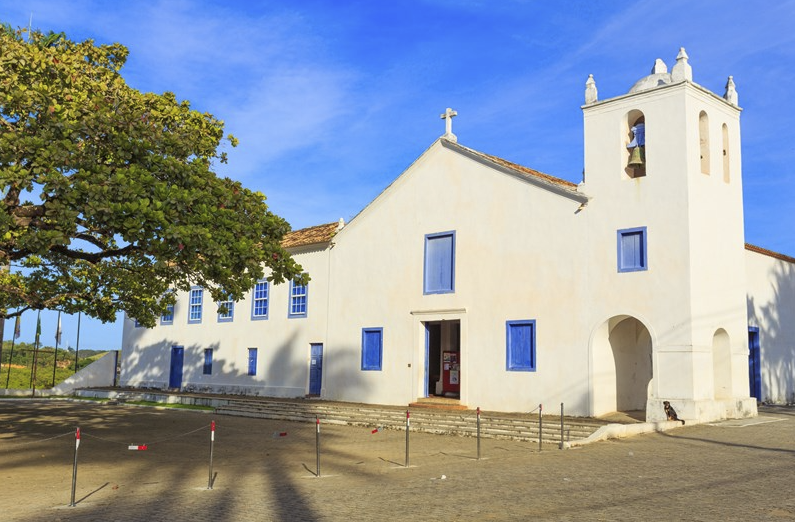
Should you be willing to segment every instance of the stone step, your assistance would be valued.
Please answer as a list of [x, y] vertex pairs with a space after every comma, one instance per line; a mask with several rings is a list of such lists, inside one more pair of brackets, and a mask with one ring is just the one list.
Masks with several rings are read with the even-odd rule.
[[[245, 400], [231, 400], [227, 405], [216, 408], [217, 414], [262, 418], [295, 422], [314, 422], [318, 417], [324, 423], [355, 426], [378, 427], [399, 430], [405, 429], [405, 409], [397, 407], [373, 407], [354, 405], [269, 401]], [[422, 432], [466, 436], [476, 436], [477, 430], [476, 413], [470, 410], [410, 409], [411, 429]], [[502, 417], [490, 414], [481, 414], [481, 437], [538, 441], [538, 417], [530, 415], [526, 417]], [[564, 440], [577, 440], [586, 438], [603, 425], [603, 423], [566, 419], [564, 426]], [[543, 442], [560, 443], [560, 417], [548, 419], [543, 425]]]

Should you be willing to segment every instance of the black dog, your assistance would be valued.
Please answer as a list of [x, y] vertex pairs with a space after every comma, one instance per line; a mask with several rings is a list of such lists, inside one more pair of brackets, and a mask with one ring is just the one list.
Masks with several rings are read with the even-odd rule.
[[684, 425], [686, 421], [679, 419], [675, 410], [671, 405], [669, 401], [664, 401], [663, 403], [665, 412], [668, 420], [676, 421], [680, 421]]

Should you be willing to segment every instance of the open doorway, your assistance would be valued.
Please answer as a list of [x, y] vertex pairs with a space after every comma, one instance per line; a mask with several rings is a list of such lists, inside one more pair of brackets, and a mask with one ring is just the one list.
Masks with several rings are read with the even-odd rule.
[[455, 399], [460, 399], [461, 375], [460, 326], [460, 320], [453, 320], [449, 321], [433, 321], [424, 323], [426, 335], [425, 388], [425, 397], [445, 397]]
[[653, 353], [651, 335], [645, 325], [639, 320], [631, 316], [622, 315], [611, 318], [598, 327], [592, 339], [592, 415], [599, 416], [615, 412], [623, 412], [634, 418], [645, 419], [647, 415], [646, 408], [650, 383], [653, 377]]

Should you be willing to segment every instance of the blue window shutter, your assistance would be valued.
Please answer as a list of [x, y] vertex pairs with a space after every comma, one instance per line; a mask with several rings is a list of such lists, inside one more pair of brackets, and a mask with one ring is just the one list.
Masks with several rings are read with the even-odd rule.
[[382, 368], [383, 328], [364, 328], [362, 331], [362, 370], [375, 370], [380, 371]]
[[204, 349], [204, 355], [203, 374], [208, 375], [212, 375], [212, 359], [213, 349]]
[[257, 348], [248, 348], [248, 375], [256, 375], [257, 371]]
[[646, 227], [638, 227], [640, 228], [627, 229], [618, 231], [618, 271], [623, 272], [647, 270], [647, 236]]
[[430, 234], [426, 236], [425, 251], [424, 282], [424, 293], [450, 293], [454, 291], [455, 232], [445, 232], [437, 234]]
[[536, 371], [535, 326], [535, 320], [524, 320], [522, 321], [510, 321], [506, 322], [506, 369], [510, 371]]

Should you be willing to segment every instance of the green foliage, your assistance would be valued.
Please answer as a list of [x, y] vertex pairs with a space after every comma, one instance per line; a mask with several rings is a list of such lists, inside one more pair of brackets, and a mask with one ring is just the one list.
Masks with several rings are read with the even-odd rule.
[[[121, 44], [97, 45], [92, 41], [72, 42], [61, 33], [31, 33], [29, 40], [6, 25], [0, 28], [0, 199], [0, 266], [10, 266], [11, 270], [0, 269], [0, 316], [13, 317], [29, 309], [59, 309], [71, 314], [80, 311], [103, 321], [113, 321], [119, 310], [151, 327], [173, 299], [169, 289], [187, 290], [193, 283], [206, 287], [217, 302], [226, 294], [238, 301], [269, 270], [268, 279], [278, 283], [301, 276], [302, 269], [279, 244], [290, 228], [285, 220], [269, 212], [263, 196], [230, 179], [217, 177], [211, 167], [227, 158], [219, 149], [223, 139], [223, 122], [208, 113], [198, 112], [171, 93], [143, 93], [127, 86], [120, 73], [129, 51]], [[233, 147], [238, 141], [231, 135], [226, 139]]]
[[[2, 355], [0, 359], [0, 387], [5, 388], [7, 380], [9, 389], [26, 389], [30, 387], [31, 382], [30, 378], [32, 365], [34, 358], [34, 345], [26, 342], [16, 343], [12, 354], [10, 341], [5, 341], [3, 345]], [[40, 347], [36, 359], [36, 388], [49, 388], [52, 384], [55, 348], [50, 347]], [[55, 377], [55, 384], [60, 383], [75, 373], [75, 354], [73, 350], [57, 349], [57, 362]], [[88, 350], [84, 351], [80, 350], [77, 369], [79, 370], [87, 366], [107, 353], [107, 351]]]

